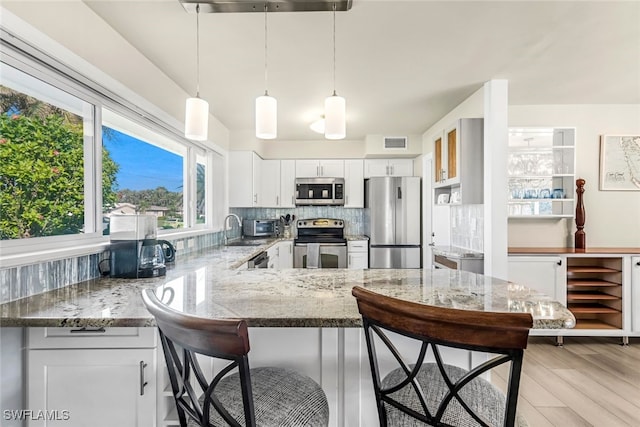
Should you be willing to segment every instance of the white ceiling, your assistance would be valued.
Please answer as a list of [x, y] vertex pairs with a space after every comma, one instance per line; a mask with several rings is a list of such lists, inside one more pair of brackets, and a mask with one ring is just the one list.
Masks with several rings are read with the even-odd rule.
[[[420, 134], [490, 79], [509, 79], [510, 104], [640, 104], [640, 1], [569, 2], [561, 1], [409, 1], [353, 0], [352, 10], [337, 13], [337, 51], [336, 90], [347, 99], [347, 139], [363, 139], [368, 134], [400, 135]], [[332, 12], [272, 13], [268, 15], [268, 90], [278, 101], [279, 139], [292, 140], [319, 139], [319, 135], [309, 130], [308, 124], [322, 113], [324, 98], [332, 93]], [[254, 99], [264, 92], [264, 16], [261, 12], [240, 14], [200, 14], [201, 63], [200, 96], [210, 102], [211, 111], [231, 132], [253, 129]], [[186, 12], [178, 0], [121, 1], [85, 0], [88, 6], [188, 93], [196, 95], [196, 16]]]

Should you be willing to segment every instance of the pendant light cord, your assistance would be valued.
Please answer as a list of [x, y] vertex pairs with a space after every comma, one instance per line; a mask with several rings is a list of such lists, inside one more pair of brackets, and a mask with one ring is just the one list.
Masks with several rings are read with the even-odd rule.
[[335, 97], [336, 93], [336, 38], [336, 4], [334, 1], [333, 6], [333, 94]]
[[199, 97], [199, 92], [200, 86], [199, 88], [200, 72], [200, 47], [199, 32], [200, 34], [199, 27], [199, 20], [200, 6], [198, 3], [196, 6], [196, 42], [197, 70], [196, 69], [197, 76], [197, 80], [196, 97], [200, 98]]
[[264, 31], [265, 53], [264, 60], [265, 66], [265, 70], [264, 74], [265, 82], [265, 96], [268, 96], [268, 64], [267, 60], [268, 56], [267, 54], [268, 38], [267, 24], [268, 6], [268, 2], [265, 2], [264, 7]]

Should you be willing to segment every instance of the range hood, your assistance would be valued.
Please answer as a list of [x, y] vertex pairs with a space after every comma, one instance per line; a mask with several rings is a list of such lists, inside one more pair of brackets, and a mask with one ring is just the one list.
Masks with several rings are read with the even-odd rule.
[[333, 11], [333, 6], [335, 3], [336, 11], [347, 11], [351, 9], [352, 5], [352, 0], [267, 0], [263, 1], [247, 0], [179, 0], [187, 12], [196, 13], [196, 6], [200, 4], [200, 12], [205, 13], [232, 13], [255, 12], [264, 13], [265, 2], [266, 3], [268, 12], [304, 12], [327, 11]]

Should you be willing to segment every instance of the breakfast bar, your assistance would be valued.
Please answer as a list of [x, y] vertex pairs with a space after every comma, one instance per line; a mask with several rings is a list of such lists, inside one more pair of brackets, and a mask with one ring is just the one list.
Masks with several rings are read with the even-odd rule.
[[[377, 417], [360, 317], [351, 289], [357, 285], [391, 296], [437, 306], [486, 311], [532, 313], [534, 329], [560, 329], [573, 327], [576, 319], [563, 305], [547, 296], [517, 284], [465, 271], [414, 269], [372, 269], [368, 270], [326, 269], [236, 270], [257, 248], [230, 247], [206, 250], [196, 255], [185, 256], [162, 277], [142, 279], [101, 278], [0, 305], [0, 324], [4, 327], [25, 327], [27, 338], [28, 391], [30, 405], [46, 407], [47, 399], [40, 390], [48, 380], [46, 376], [63, 365], [79, 363], [97, 363], [103, 353], [110, 353], [104, 358], [113, 361], [115, 352], [134, 351], [123, 347], [137, 347], [146, 352], [145, 369], [155, 368], [156, 375], [146, 379], [144, 400], [155, 387], [155, 425], [174, 426], [173, 400], [166, 392], [166, 375], [152, 317], [143, 305], [140, 291], [152, 287], [163, 302], [176, 310], [203, 317], [246, 319], [250, 328], [250, 362], [253, 367], [269, 365], [288, 367], [308, 375], [321, 384], [329, 400], [332, 426], [375, 425]], [[446, 354], [449, 363], [468, 368], [483, 362], [481, 356], [459, 350]], [[75, 358], [77, 353], [92, 351], [92, 357]], [[132, 356], [136, 366], [144, 357]], [[75, 368], [70, 372], [85, 372]], [[125, 361], [119, 354], [115, 359]], [[71, 380], [66, 378], [62, 388]], [[98, 347], [87, 351], [92, 344]], [[85, 409], [78, 407], [76, 413]]]

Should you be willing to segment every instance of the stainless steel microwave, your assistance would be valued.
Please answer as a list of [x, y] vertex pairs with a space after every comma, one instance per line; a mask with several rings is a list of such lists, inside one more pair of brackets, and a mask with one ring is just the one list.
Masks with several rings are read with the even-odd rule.
[[279, 220], [275, 219], [243, 219], [243, 235], [249, 237], [270, 237], [278, 235], [278, 224]]
[[296, 178], [295, 182], [296, 192], [295, 205], [344, 205], [344, 186], [345, 182], [344, 178], [332, 178], [320, 177], [318, 178]]

